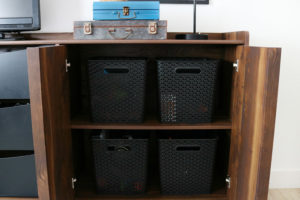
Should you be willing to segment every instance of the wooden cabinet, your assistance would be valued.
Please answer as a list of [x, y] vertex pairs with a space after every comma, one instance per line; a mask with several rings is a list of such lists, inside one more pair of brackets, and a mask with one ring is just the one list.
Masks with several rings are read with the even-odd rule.
[[[249, 46], [248, 32], [236, 32], [234, 33], [219, 33], [209, 34], [209, 41], [156, 40], [86, 41], [72, 40], [69, 34], [38, 34], [26, 35], [32, 40], [0, 43], [4, 46], [25, 46], [29, 47], [27, 51], [29, 68], [28, 72], [29, 76], [30, 96], [39, 199], [44, 200], [128, 199], [177, 199], [188, 200], [192, 199], [207, 200], [267, 200], [275, 121], [281, 49], [277, 48], [262, 48]], [[227, 170], [217, 177], [212, 194], [193, 196], [161, 196], [156, 183], [150, 188], [148, 193], [142, 196], [129, 197], [123, 196], [103, 196], [95, 193], [92, 179], [89, 173], [93, 167], [88, 167], [84, 170], [78, 169], [79, 157], [88, 160], [87, 153], [83, 153], [81, 143], [92, 130], [147, 130], [151, 131], [182, 130], [198, 130], [217, 131], [225, 137], [224, 145], [229, 151], [219, 155], [223, 162], [222, 167]], [[219, 86], [218, 107], [213, 123], [187, 125], [186, 124], [170, 125], [161, 124], [156, 116], [159, 107], [155, 103], [157, 96], [157, 85], [155, 77], [155, 61], [156, 57], [201, 57], [223, 59]], [[146, 101], [146, 118], [143, 124], [104, 124], [92, 123], [84, 116], [90, 113], [85, 107], [87, 94], [85, 75], [88, 57], [145, 57], [149, 59]], [[170, 33], [168, 38], [174, 38], [174, 34]], [[36, 46], [45, 44], [51, 46]]]

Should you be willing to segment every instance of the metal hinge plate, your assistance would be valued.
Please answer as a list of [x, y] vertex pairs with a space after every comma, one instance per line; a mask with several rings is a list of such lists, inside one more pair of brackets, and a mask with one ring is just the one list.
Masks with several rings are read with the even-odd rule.
[[227, 185], [227, 188], [230, 189], [231, 185], [231, 177], [228, 175], [225, 180]]
[[239, 70], [239, 60], [236, 60], [235, 64], [234, 62], [233, 65], [234, 69], [235, 67], [236, 72], [240, 71]]
[[72, 178], [71, 182], [72, 180], [72, 189], [75, 189], [75, 184], [77, 181], [77, 179], [76, 178]]
[[158, 33], [158, 27], [157, 22], [150, 22], [149, 25], [148, 29], [148, 33], [151, 35], [154, 35]]
[[66, 72], [68, 72], [70, 67], [71, 67], [71, 63], [69, 62], [68, 61], [66, 58], [65, 63]]
[[125, 16], [129, 16], [130, 10], [129, 12], [129, 7], [123, 7], [123, 15]]
[[85, 24], [84, 22], [84, 26], [83, 30], [85, 35], [92, 35], [92, 23], [90, 22], [86, 22]]

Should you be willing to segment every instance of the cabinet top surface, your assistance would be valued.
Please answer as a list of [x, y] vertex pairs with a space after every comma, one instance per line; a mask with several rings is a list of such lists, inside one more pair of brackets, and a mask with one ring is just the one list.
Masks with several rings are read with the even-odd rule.
[[206, 45], [210, 44], [221, 45], [243, 45], [245, 41], [239, 40], [191, 40], [187, 41], [179, 40], [24, 40], [22, 41], [1, 41], [0, 44], [1, 46], [12, 45], [54, 45], [58, 44], [62, 45], [67, 44], [201, 44]]
[[168, 40], [77, 40], [73, 39], [73, 33], [42, 33], [24, 34], [25, 40], [15, 41], [0, 41], [0, 46], [5, 46], [16, 45], [14, 46], [23, 45], [33, 46], [36, 45], [54, 45], [61, 44], [59, 45], [70, 44], [129, 44], [185, 44], [222, 45], [248, 45], [248, 32], [233, 32], [231, 33], [208, 33], [210, 39], [206, 40], [176, 40], [174, 36], [178, 33], [168, 33]]

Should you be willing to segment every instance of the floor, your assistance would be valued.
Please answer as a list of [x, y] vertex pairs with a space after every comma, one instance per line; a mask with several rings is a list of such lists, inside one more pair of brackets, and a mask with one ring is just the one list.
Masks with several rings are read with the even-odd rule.
[[300, 200], [300, 189], [277, 189], [275, 190], [273, 189], [269, 191], [269, 196], [268, 200]]

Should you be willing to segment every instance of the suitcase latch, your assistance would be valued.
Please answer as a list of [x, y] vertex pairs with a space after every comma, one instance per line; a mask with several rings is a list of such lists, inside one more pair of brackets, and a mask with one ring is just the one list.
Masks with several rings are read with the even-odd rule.
[[151, 22], [149, 23], [148, 32], [149, 34], [154, 35], [158, 33], [158, 31], [157, 27], [158, 29], [157, 22]]
[[123, 15], [125, 16], [129, 16], [129, 7], [123, 7]]
[[88, 23], [84, 23], [84, 34], [87, 35], [91, 35], [92, 33], [92, 23], [90, 22], [86, 22]]

